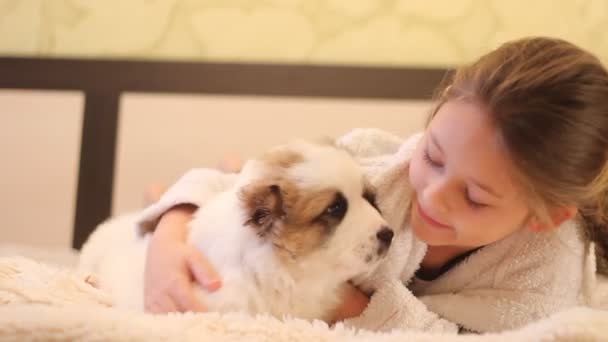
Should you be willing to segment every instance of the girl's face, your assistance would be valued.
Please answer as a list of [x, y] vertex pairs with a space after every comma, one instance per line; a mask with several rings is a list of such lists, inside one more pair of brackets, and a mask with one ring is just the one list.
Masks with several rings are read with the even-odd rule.
[[453, 100], [446, 103], [441, 107], [431, 122], [415, 151], [409, 167], [410, 181], [415, 191], [414, 201], [412, 206], [411, 223], [416, 236], [431, 246], [446, 246], [474, 248], [486, 245], [499, 240], [521, 228], [530, 212], [522, 193], [518, 191], [510, 173], [512, 163], [498, 141], [498, 136], [482, 107], [472, 102]]

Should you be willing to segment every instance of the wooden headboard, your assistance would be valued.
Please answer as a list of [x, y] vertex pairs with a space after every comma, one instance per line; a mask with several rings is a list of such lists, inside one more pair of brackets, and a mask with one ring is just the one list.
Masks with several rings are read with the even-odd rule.
[[0, 57], [0, 88], [12, 89], [59, 90], [75, 90], [84, 92], [85, 98], [78, 177], [76, 206], [72, 242], [73, 248], [80, 248], [94, 227], [109, 216], [111, 211], [120, 94], [126, 92], [202, 94], [343, 98], [394, 99], [428, 99], [449, 70], [434, 69], [387, 67], [328, 66], [272, 64], [243, 64], [188, 62], [96, 60], [88, 59], [61, 59]]

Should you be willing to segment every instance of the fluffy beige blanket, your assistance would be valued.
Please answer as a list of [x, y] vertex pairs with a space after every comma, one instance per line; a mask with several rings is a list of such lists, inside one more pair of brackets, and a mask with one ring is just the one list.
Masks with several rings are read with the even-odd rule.
[[[159, 316], [122, 311], [112, 308], [109, 296], [89, 285], [86, 280], [86, 275], [20, 257], [0, 258], [0, 341], [161, 341], [168, 340], [191, 341], [207, 340], [214, 341], [260, 341], [277, 340], [310, 342], [315, 341], [516, 341], [608, 341], [608, 311], [597, 308], [574, 308], [518, 330], [496, 334], [474, 335], [441, 335], [400, 331], [384, 334], [362, 331], [353, 331], [340, 325], [329, 327], [321, 322], [309, 322], [287, 318], [280, 320], [268, 317], [250, 317], [238, 314], [219, 315], [214, 313], [194, 314], [175, 314]], [[608, 281], [598, 291], [598, 296], [608, 300]], [[608, 308], [608, 302], [603, 301], [603, 307]]]

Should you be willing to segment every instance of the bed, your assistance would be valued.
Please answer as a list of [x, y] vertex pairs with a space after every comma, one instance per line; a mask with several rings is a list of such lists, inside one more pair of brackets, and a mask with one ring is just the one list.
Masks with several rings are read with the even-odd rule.
[[[404, 332], [381, 335], [368, 332], [355, 332], [340, 326], [331, 328], [321, 323], [311, 323], [288, 319], [253, 318], [236, 315], [172, 315], [163, 317], [117, 312], [110, 307], [107, 297], [88, 287], [85, 276], [71, 270], [78, 257], [78, 250], [96, 225], [112, 214], [135, 209], [143, 184], [156, 180], [168, 183], [193, 161], [191, 152], [162, 159], [155, 151], [170, 155], [203, 136], [213, 136], [213, 140], [197, 141], [197, 154], [217, 156], [228, 147], [248, 155], [294, 135], [337, 134], [353, 127], [344, 124], [347, 119], [362, 124], [378, 123], [382, 128], [395, 129], [395, 124], [404, 121], [408, 124], [395, 133], [404, 134], [421, 129], [430, 96], [449, 70], [394, 67], [383, 67], [218, 63], [117, 60], [59, 59], [0, 57], [0, 89], [52, 91], [75, 91], [81, 94], [82, 106], [75, 159], [77, 166], [74, 171], [73, 204], [66, 209], [69, 224], [70, 244], [48, 246], [20, 241], [0, 243], [0, 335], [19, 340], [25, 338], [67, 340], [164, 340], [169, 339], [194, 340], [202, 336], [215, 340], [247, 339], [252, 340], [401, 340], [405, 338], [421, 340], [529, 340], [608, 339], [608, 314], [601, 309], [579, 308], [516, 331], [484, 336], [445, 336]], [[187, 121], [206, 115], [205, 134], [187, 124], [173, 128], [173, 139], [158, 139], [158, 132], [146, 131], [146, 126], [165, 127], [167, 114]], [[217, 134], [231, 125], [243, 126], [238, 139], [229, 133]], [[251, 125], [264, 122], [263, 129], [251, 129]], [[200, 164], [209, 164], [212, 160], [201, 157]], [[215, 127], [223, 119], [225, 127]]]

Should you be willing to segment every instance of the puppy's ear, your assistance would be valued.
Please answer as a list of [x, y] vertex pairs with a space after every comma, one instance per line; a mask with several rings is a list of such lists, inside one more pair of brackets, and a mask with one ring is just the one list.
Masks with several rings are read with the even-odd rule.
[[284, 206], [284, 198], [281, 187], [277, 184], [260, 184], [256, 183], [244, 187], [241, 192], [241, 198], [247, 217], [245, 225], [254, 228], [260, 237], [263, 237], [273, 230], [278, 222], [284, 218], [286, 214]]

